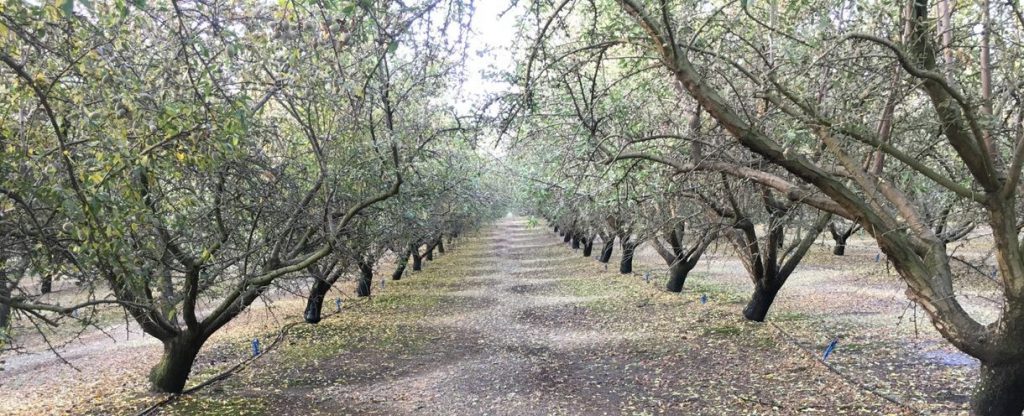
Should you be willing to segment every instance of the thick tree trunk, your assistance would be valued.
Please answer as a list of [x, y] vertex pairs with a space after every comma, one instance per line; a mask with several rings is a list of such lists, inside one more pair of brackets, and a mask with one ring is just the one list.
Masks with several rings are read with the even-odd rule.
[[843, 236], [834, 236], [835, 244], [833, 251], [833, 255], [842, 256], [846, 253], [845, 252], [847, 237]]
[[40, 288], [40, 294], [47, 294], [52, 292], [52, 283], [53, 281], [51, 276], [44, 276], [41, 281]]
[[971, 401], [972, 413], [976, 415], [1012, 415], [1016, 416], [1024, 413], [1024, 363], [1012, 363], [1007, 365], [997, 366], [991, 366], [983, 364], [981, 368], [981, 376]]
[[666, 288], [670, 292], [678, 293], [682, 291], [684, 284], [689, 272], [692, 270], [693, 266], [686, 262], [676, 260], [670, 267], [670, 276]]
[[205, 341], [205, 337], [186, 332], [164, 341], [164, 351], [160, 362], [151, 369], [149, 376], [152, 391], [170, 393], [181, 393], [189, 376], [192, 366], [199, 351]]
[[573, 234], [570, 241], [571, 241], [571, 248], [574, 250], [580, 249], [580, 246], [581, 248], [579, 236], [575, 234]]
[[613, 253], [614, 245], [614, 238], [604, 242], [604, 246], [600, 255], [599, 260], [602, 263], [608, 263]]
[[413, 271], [422, 271], [422, 256], [418, 253], [418, 248], [414, 248], [411, 253], [413, 261]]
[[359, 262], [358, 266], [360, 270], [360, 277], [357, 283], [357, 297], [367, 297], [371, 295], [371, 291], [373, 274], [372, 266], [364, 262]]
[[774, 288], [767, 287], [762, 283], [758, 282], [755, 286], [755, 290], [751, 299], [743, 311], [744, 318], [752, 321], [763, 322], [770, 308], [778, 293], [779, 288]]
[[572, 237], [572, 233], [570, 232], [566, 232], [563, 236], [563, 241], [564, 243], [568, 243], [571, 241]]
[[583, 257], [590, 257], [592, 253], [593, 245], [593, 238], [592, 238], [585, 240], [585, 241], [583, 245], [583, 251], [582, 253]]
[[406, 268], [407, 268], [409, 258], [411, 253], [407, 252], [397, 261], [396, 268], [392, 274], [392, 280], [400, 280], [402, 277]]
[[446, 251], [443, 239], [443, 237], [438, 237], [437, 248], [439, 254], [444, 254]]
[[333, 284], [319, 278], [314, 280], [314, 282], [310, 290], [304, 314], [304, 318], [305, 322], [312, 324], [320, 323], [321, 319], [322, 305], [325, 296]]
[[620, 273], [625, 274], [632, 273], [633, 267], [633, 260], [634, 252], [636, 247], [633, 243], [629, 242], [622, 245], [623, 253], [620, 262]]
[[559, 228], [556, 224], [554, 227], [554, 232], [557, 233], [559, 232]]
[[424, 256], [424, 259], [429, 261], [433, 261], [434, 259], [433, 253], [434, 249], [434, 246], [428, 246], [428, 248]]

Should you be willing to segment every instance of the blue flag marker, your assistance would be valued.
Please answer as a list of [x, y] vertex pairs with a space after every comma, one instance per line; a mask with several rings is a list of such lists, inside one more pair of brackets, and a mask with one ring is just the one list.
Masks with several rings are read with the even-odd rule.
[[381, 280], [380, 283], [381, 289], [384, 289], [385, 287], [385, 280]]
[[702, 294], [700, 300], [701, 304], [706, 304], [708, 299], [706, 294]]
[[876, 262], [879, 262], [880, 260], [880, 253], [877, 253], [875, 259]]
[[991, 272], [991, 275], [994, 279], [997, 275], [997, 269], [994, 265]]
[[335, 302], [336, 306], [336, 312], [341, 312], [342, 308], [342, 301], [340, 298], [336, 298]]
[[833, 352], [838, 342], [839, 337], [835, 337], [828, 345], [825, 350], [822, 359], [823, 362], [826, 361]]
[[251, 344], [253, 357], [255, 357], [261, 354], [259, 338], [254, 338]]
[[648, 282], [649, 284], [651, 275], [650, 271], [646, 271], [643, 276], [644, 279], [647, 284]]

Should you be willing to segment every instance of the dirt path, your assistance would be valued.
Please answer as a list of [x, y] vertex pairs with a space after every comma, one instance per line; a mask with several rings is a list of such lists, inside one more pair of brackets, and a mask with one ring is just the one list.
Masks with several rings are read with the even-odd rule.
[[[743, 321], [738, 315], [746, 296], [731, 290], [719, 290], [693, 278], [683, 295], [668, 293], [633, 276], [624, 276], [570, 250], [546, 228], [529, 225], [524, 218], [507, 218], [473, 237], [463, 238], [454, 250], [397, 282], [388, 281], [385, 290], [376, 285], [374, 298], [347, 303], [345, 311], [317, 325], [299, 325], [283, 345], [233, 377], [164, 408], [164, 414], [366, 414], [395, 415], [703, 414], [907, 414], [907, 410], [867, 393], [831, 373], [811, 355], [783, 339], [771, 326]], [[145, 392], [138, 357], [151, 355], [149, 349], [133, 346], [119, 350], [127, 355], [106, 358], [109, 367], [121, 362], [131, 374], [93, 387], [108, 388], [118, 382], [115, 394], [80, 400], [72, 407], [36, 408], [35, 413], [124, 414], [159, 398]], [[241, 323], [203, 351], [192, 377], [194, 384], [247, 355], [249, 339], [266, 336], [280, 323], [259, 320], [256, 313], [245, 320], [264, 328], [261, 332]], [[911, 404], [920, 409], [946, 409], [949, 404], [931, 396]], [[282, 301], [282, 310], [301, 312], [301, 300]], [[914, 389], [913, 384], [887, 379], [886, 383]], [[75, 390], [88, 381], [77, 380], [65, 389]], [[899, 377], [901, 369], [890, 369], [890, 377]], [[708, 304], [699, 303], [700, 294], [708, 295]], [[783, 312], [778, 320], [793, 324]], [[390, 270], [380, 270], [378, 276], [390, 276]], [[887, 389], [899, 398], [904, 391]]]
[[[232, 397], [248, 397], [261, 403], [247, 408], [254, 413], [317, 414], [464, 414], [479, 415], [624, 414], [899, 414], [905, 411], [846, 384], [797, 348], [777, 343], [773, 331], [741, 321], [724, 296], [714, 295], [708, 306], [665, 293], [603, 269], [592, 259], [579, 257], [543, 228], [528, 227], [524, 219], [505, 219], [433, 266], [436, 274], [408, 277], [417, 287], [404, 280], [392, 296], [437, 297], [437, 303], [415, 314], [415, 307], [366, 311], [364, 318], [382, 313], [392, 318], [376, 325], [397, 324], [395, 337], [387, 335], [391, 329], [375, 327], [386, 335], [366, 334], [333, 355], [299, 347], [300, 354], [325, 357], [308, 366], [287, 358], [267, 365], [282, 370], [264, 378], [242, 375], [209, 398], [177, 405], [184, 412], [230, 402]], [[268, 386], [262, 383], [289, 378], [290, 383]]]

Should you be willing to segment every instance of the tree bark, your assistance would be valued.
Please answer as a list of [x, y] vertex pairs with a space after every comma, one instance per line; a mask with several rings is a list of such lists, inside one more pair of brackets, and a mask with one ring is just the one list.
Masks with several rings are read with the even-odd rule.
[[433, 251], [434, 253], [434, 247], [433, 245], [429, 245], [425, 254], [424, 257], [425, 260], [432, 261], [434, 260]]
[[620, 274], [627, 274], [632, 273], [633, 267], [633, 258], [636, 245], [630, 240], [626, 239], [622, 239], [622, 248], [623, 252], [620, 261]]
[[610, 239], [604, 242], [604, 246], [600, 255], [599, 260], [602, 263], [609, 263], [611, 257], [613, 253], [614, 245], [614, 238], [610, 238]]
[[172, 338], [163, 341], [164, 349], [160, 362], [151, 369], [149, 376], [152, 390], [165, 393], [181, 393], [190, 374], [192, 366], [205, 340], [205, 336], [186, 331]]
[[692, 270], [695, 265], [684, 261], [675, 261], [670, 267], [670, 277], [666, 286], [666, 289], [670, 292], [678, 293], [682, 291], [684, 284], [689, 272]]
[[760, 322], [764, 321], [769, 310], [778, 293], [779, 288], [768, 287], [766, 284], [759, 282], [755, 286], [755, 290], [751, 299], [743, 311], [744, 317], [749, 320]]
[[563, 236], [563, 241], [564, 243], [568, 243], [571, 241], [572, 237], [572, 233], [570, 232], [565, 232]]
[[594, 242], [594, 238], [592, 237], [588, 238], [584, 241], [582, 253], [583, 257], [591, 257]]
[[325, 296], [330, 289], [332, 284], [320, 278], [316, 278], [310, 290], [309, 295], [304, 313], [304, 321], [311, 324], [318, 324], [321, 320], [321, 314], [323, 301]]
[[397, 263], [396, 268], [392, 274], [392, 280], [400, 280], [402, 277], [406, 268], [407, 268], [408, 262], [411, 252], [407, 251], [399, 258]]
[[371, 295], [373, 272], [372, 266], [366, 262], [360, 261], [358, 265], [360, 272], [360, 277], [357, 283], [357, 297], [367, 297]]
[[443, 236], [439, 236], [437, 242], [437, 249], [439, 254], [444, 254], [446, 251], [443, 239]]
[[40, 294], [47, 294], [52, 292], [52, 283], [53, 281], [51, 276], [44, 276], [41, 281], [40, 288]]
[[981, 369], [981, 376], [971, 401], [972, 414], [979, 415], [1021, 415], [1024, 411], [1024, 370], [1024, 363], [1017, 362], [1004, 365], [990, 365], [982, 364]]
[[847, 238], [846, 236], [834, 236], [835, 244], [833, 251], [833, 254], [839, 256], [843, 256], [845, 253]]
[[[0, 303], [0, 336], [5, 336], [10, 322], [10, 306], [7, 304]], [[0, 267], [0, 296], [10, 298], [11, 292], [10, 284], [7, 280], [5, 271]]]
[[573, 233], [571, 237], [571, 248], [574, 250], [580, 249], [581, 245], [580, 244], [580, 240], [578, 234], [574, 233]]
[[418, 247], [411, 247], [411, 253], [413, 261], [413, 271], [422, 271], [422, 257], [418, 251]]

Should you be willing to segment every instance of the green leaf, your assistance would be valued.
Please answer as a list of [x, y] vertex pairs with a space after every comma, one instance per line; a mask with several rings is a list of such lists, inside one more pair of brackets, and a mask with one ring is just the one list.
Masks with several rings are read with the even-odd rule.
[[393, 41], [389, 43], [388, 48], [388, 53], [393, 53], [397, 50], [398, 46], [398, 42], [397, 41]]
[[59, 6], [65, 17], [72, 17], [73, 15], [74, 4], [74, 0], [61, 0], [60, 4]]

